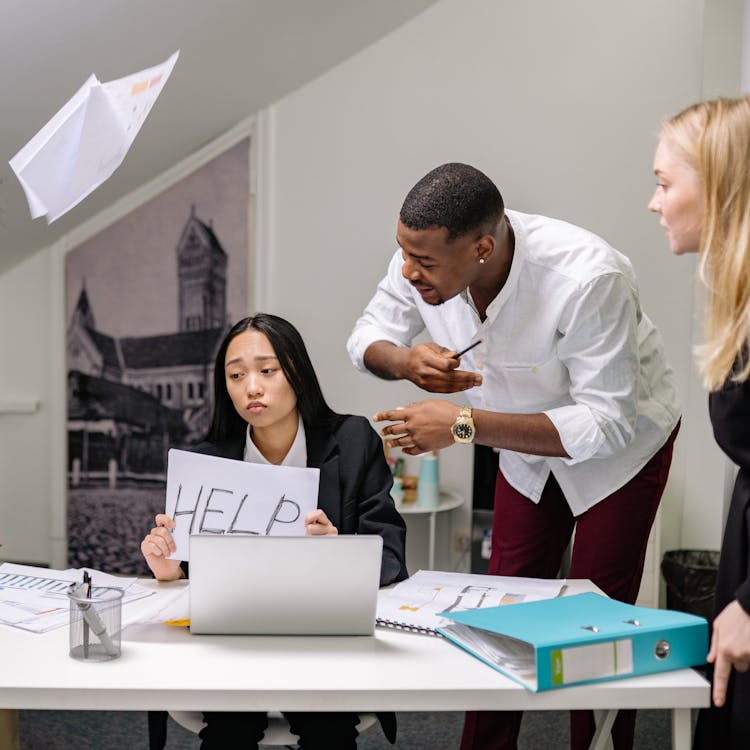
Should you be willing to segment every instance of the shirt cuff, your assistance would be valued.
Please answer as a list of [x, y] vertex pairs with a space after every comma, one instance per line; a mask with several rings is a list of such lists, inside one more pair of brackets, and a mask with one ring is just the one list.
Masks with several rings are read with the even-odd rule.
[[605, 439], [604, 435], [588, 408], [580, 405], [571, 405], [553, 409], [543, 412], [552, 422], [558, 432], [563, 446], [569, 458], [560, 458], [565, 464], [572, 465], [586, 460], [597, 454]]
[[369, 372], [364, 363], [364, 356], [367, 349], [370, 345], [377, 341], [387, 341], [397, 346], [404, 346], [403, 342], [386, 334], [380, 329], [373, 325], [366, 325], [355, 330], [351, 335], [347, 343], [347, 350], [354, 366], [361, 372]]

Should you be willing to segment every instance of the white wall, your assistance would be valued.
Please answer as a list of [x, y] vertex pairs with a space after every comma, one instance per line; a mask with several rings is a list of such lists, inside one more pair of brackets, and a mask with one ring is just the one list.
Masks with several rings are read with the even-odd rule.
[[[56, 567], [65, 567], [67, 563], [66, 465], [67, 435], [66, 431], [65, 282], [64, 274], [65, 254], [244, 139], [251, 138], [250, 181], [251, 189], [250, 213], [255, 213], [255, 116], [243, 121], [163, 174], [112, 205], [69, 233], [53, 246], [36, 254], [0, 277], [0, 481], [0, 558], [18, 562], [49, 563]], [[3, 414], [3, 403], [14, 404], [36, 400], [42, 404], [39, 413], [29, 414]], [[249, 247], [249, 267], [255, 262], [254, 236]]]
[[[267, 250], [273, 263], [265, 298], [266, 306], [298, 323], [312, 351], [323, 382], [336, 408], [368, 414], [424, 396], [409, 385], [381, 382], [352, 370], [343, 347], [350, 328], [377, 283], [394, 248], [396, 216], [406, 191], [430, 168], [452, 159], [475, 164], [495, 179], [510, 207], [568, 219], [600, 233], [632, 259], [640, 279], [644, 306], [662, 330], [687, 408], [662, 522], [666, 546], [719, 546], [722, 464], [706, 425], [705, 396], [693, 381], [689, 341], [692, 337], [693, 262], [671, 257], [657, 219], [645, 210], [654, 182], [651, 169], [658, 119], [700, 98], [710, 56], [703, 60], [703, 3], [696, 0], [641, 0], [625, 3], [588, 0], [505, 2], [443, 0], [386, 38], [271, 108], [274, 238]], [[455, 446], [442, 454], [443, 483], [468, 495], [471, 472], [470, 453]], [[731, 18], [711, 13], [710, 38], [724, 38], [723, 56], [731, 58]], [[443, 523], [438, 565], [453, 565], [455, 557], [448, 554], [450, 534]], [[468, 508], [453, 514], [455, 528], [468, 526]], [[418, 553], [416, 530], [409, 543], [413, 561]]]
[[[443, 0], [401, 28], [261, 114], [258, 273], [256, 284], [257, 307], [288, 316], [303, 332], [333, 407], [363, 414], [423, 397], [410, 385], [386, 383], [353, 371], [343, 346], [350, 329], [383, 272], [393, 248], [397, 213], [404, 195], [419, 177], [441, 162], [459, 160], [475, 164], [496, 180], [509, 206], [568, 219], [600, 233], [632, 259], [640, 279], [644, 306], [661, 328], [686, 408], [662, 523], [665, 545], [718, 547], [723, 466], [705, 419], [705, 395], [695, 381], [689, 348], [693, 332], [693, 262], [671, 257], [657, 220], [645, 210], [653, 185], [651, 165], [658, 119], [711, 92], [735, 94], [732, 63], [742, 0], [631, 0], [628, 4], [611, 0]], [[50, 249], [0, 277], [0, 397], [39, 397], [43, 407], [37, 415], [0, 417], [0, 538], [4, 558], [61, 563], [64, 490], [60, 479], [64, 377], [58, 291], [62, 284], [60, 254]], [[456, 446], [443, 453], [441, 471], [444, 484], [469, 496], [471, 453]], [[424, 522], [410, 518], [410, 566], [424, 565]], [[438, 567], [452, 567], [457, 557], [449, 553], [450, 523], [439, 523]], [[453, 513], [454, 528], [468, 528], [469, 506]], [[718, 56], [731, 61], [724, 68], [711, 62]]]
[[0, 414], [0, 544], [0, 558], [45, 562], [50, 558], [50, 442], [48, 434], [52, 420], [50, 395], [53, 378], [64, 378], [64, 371], [59, 370], [48, 329], [50, 313], [50, 254], [41, 251], [0, 277], [0, 343], [2, 354], [0, 362], [0, 401], [11, 403], [40, 401], [40, 409], [34, 414]]

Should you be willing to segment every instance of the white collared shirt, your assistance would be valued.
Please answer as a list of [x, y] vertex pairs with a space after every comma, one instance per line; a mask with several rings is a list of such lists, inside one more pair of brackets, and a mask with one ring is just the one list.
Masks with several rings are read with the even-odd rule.
[[400, 249], [394, 254], [385, 277], [354, 328], [346, 346], [354, 365], [364, 372], [364, 352], [374, 341], [385, 340], [406, 347], [425, 327], [434, 342], [458, 352], [480, 337], [484, 342], [462, 357], [461, 369], [481, 373], [484, 383], [465, 392], [471, 407], [505, 413], [545, 413], [553, 423], [570, 458], [547, 458], [500, 449], [500, 466], [508, 482], [520, 492], [537, 503], [551, 470], [561, 487], [574, 515], [579, 515], [631, 479], [664, 443], [680, 417], [672, 371], [664, 358], [661, 335], [640, 307], [637, 284], [630, 262], [598, 236], [571, 224], [541, 216], [506, 211], [516, 239], [510, 275], [482, 321], [467, 291], [437, 306], [428, 305], [402, 275], [403, 260]]
[[[303, 468], [307, 467], [307, 462], [306, 439], [304, 427], [301, 416], [298, 415], [298, 429], [294, 440], [287, 454], [284, 458], [280, 465]], [[251, 437], [252, 427], [248, 424], [246, 436], [246, 441], [244, 453], [244, 461], [253, 463], [264, 464], [270, 464], [254, 444]]]

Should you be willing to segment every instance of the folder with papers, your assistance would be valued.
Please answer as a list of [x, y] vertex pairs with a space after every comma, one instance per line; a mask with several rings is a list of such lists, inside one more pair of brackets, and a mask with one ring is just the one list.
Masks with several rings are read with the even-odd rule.
[[704, 618], [680, 612], [632, 606], [594, 593], [585, 593], [571, 596], [513, 605], [445, 614], [453, 623], [438, 629], [445, 637], [494, 668], [534, 692], [560, 687], [664, 671], [703, 664], [708, 650], [708, 623]]

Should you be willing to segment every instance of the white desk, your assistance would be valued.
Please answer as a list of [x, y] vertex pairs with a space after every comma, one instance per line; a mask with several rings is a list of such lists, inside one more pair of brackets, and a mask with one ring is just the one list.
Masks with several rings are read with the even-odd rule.
[[[608, 712], [592, 747], [603, 748], [617, 708], [664, 708], [673, 709], [673, 748], [682, 750], [690, 745], [690, 708], [709, 705], [709, 685], [696, 673], [688, 669], [655, 675], [532, 694], [443, 639], [378, 628], [374, 637], [191, 636], [187, 629], [158, 625], [133, 625], [123, 630], [122, 657], [111, 662], [84, 663], [69, 658], [67, 627], [40, 635], [0, 626], [0, 708], [94, 710], [316, 710], [387, 711], [418, 711], [603, 709]], [[124, 607], [126, 620], [136, 608], [152, 604], [153, 596]], [[590, 582], [570, 582], [569, 594], [592, 589]], [[147, 581], [143, 584], [156, 589], [185, 585]]]
[[428, 561], [427, 569], [434, 570], [435, 564], [436, 515], [438, 513], [452, 510], [462, 505], [465, 500], [457, 494], [449, 491], [441, 490], [440, 493], [438, 506], [434, 508], [427, 508], [420, 506], [416, 503], [403, 503], [398, 506], [398, 511], [403, 515], [429, 515]]

